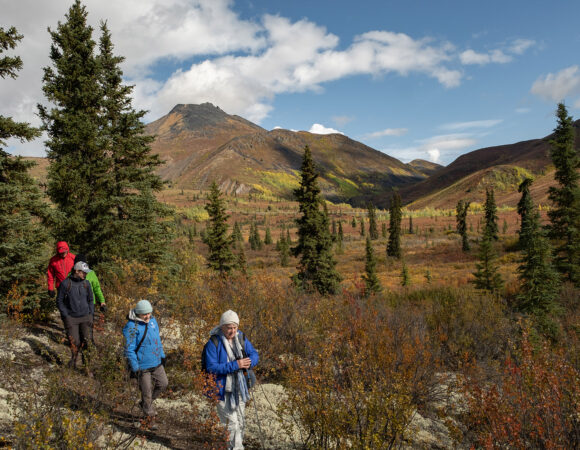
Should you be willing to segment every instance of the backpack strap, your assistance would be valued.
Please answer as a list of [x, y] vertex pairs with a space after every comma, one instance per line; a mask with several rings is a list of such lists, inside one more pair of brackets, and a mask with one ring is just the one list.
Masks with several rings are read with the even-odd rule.
[[[145, 323], [145, 331], [143, 336], [139, 343], [135, 349], [135, 353], [137, 354], [147, 334], [148, 328], [148, 323]], [[137, 325], [137, 323], [135, 327], [136, 329]]]
[[217, 350], [219, 339], [217, 335], [211, 335], [210, 339], [212, 343], [213, 343]]

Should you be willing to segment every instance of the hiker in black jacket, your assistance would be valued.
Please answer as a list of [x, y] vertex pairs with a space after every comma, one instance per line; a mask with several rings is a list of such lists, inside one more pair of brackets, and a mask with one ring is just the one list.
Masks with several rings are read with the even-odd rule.
[[92, 343], [92, 331], [94, 308], [94, 299], [92, 289], [90, 283], [85, 279], [87, 274], [90, 270], [88, 265], [84, 262], [76, 262], [70, 275], [59, 285], [57, 296], [57, 306], [60, 312], [71, 349], [71, 359], [68, 367], [76, 368], [76, 362], [79, 351], [82, 351], [83, 363], [87, 366], [85, 351], [90, 343]]

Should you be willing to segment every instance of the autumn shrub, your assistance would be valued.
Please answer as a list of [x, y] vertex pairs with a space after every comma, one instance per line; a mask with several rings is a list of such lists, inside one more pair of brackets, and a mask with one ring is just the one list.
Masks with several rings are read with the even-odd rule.
[[563, 351], [550, 348], [545, 341], [536, 349], [531, 343], [529, 325], [524, 325], [520, 343], [514, 345], [509, 356], [505, 358], [499, 381], [495, 383], [479, 376], [475, 366], [465, 379], [465, 391], [469, 406], [466, 422], [468, 426], [468, 438], [484, 448], [512, 448], [517, 449], [540, 448], [550, 449], [563, 448], [577, 448], [580, 444], [580, 372], [568, 362]]
[[319, 313], [320, 328], [313, 328], [315, 332], [308, 341], [301, 356], [291, 355], [286, 373], [288, 396], [280, 411], [280, 415], [289, 415], [299, 422], [303, 430], [302, 443], [311, 448], [341, 448], [353, 446], [357, 448], [388, 448], [413, 439], [408, 429], [414, 412], [421, 406], [433, 400], [438, 393], [434, 386], [434, 379], [439, 367], [437, 359], [431, 350], [426, 324], [410, 313], [406, 316], [380, 304], [375, 297], [365, 299], [347, 294], [338, 299], [320, 298], [319, 303], [326, 303]]
[[414, 293], [415, 299], [422, 296], [426, 316], [433, 342], [437, 342], [440, 347], [442, 360], [446, 367], [456, 370], [464, 359], [475, 358], [481, 362], [492, 364], [504, 355], [509, 338], [514, 332], [514, 327], [508, 311], [502, 299], [496, 296], [468, 288], [447, 288], [443, 287]]

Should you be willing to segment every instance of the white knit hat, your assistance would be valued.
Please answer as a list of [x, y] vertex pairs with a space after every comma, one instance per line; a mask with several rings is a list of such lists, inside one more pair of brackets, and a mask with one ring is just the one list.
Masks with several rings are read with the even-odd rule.
[[221, 326], [230, 324], [234, 323], [239, 326], [239, 318], [236, 312], [232, 311], [233, 310], [228, 310], [222, 314], [219, 325], [221, 328]]

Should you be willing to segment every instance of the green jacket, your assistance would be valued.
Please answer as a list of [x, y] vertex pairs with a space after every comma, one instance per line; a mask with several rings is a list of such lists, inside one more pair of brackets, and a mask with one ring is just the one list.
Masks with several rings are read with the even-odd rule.
[[93, 293], [94, 303], [98, 302], [99, 304], [106, 303], [105, 299], [100, 286], [100, 283], [94, 271], [91, 270], [86, 276], [86, 280], [90, 282], [92, 289]]

